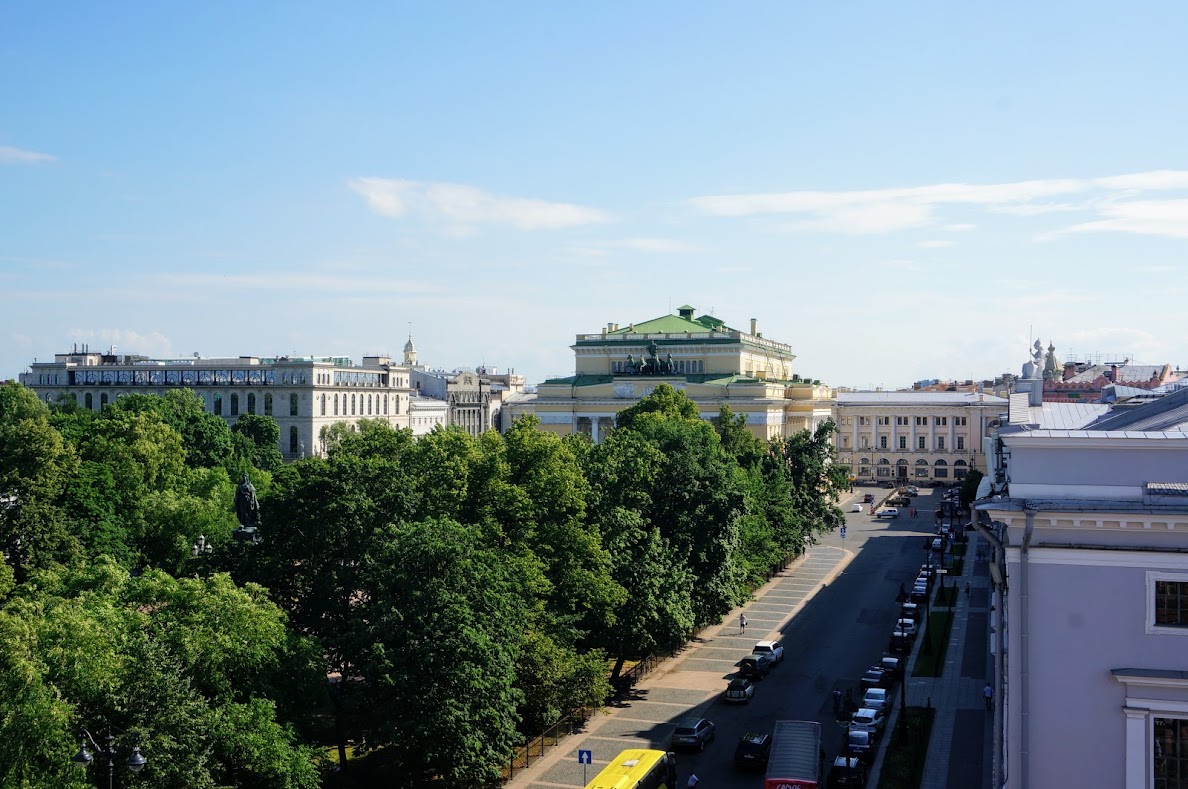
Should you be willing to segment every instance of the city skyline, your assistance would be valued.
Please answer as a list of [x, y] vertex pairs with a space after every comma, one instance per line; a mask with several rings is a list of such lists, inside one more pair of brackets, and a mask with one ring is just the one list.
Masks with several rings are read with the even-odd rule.
[[574, 335], [656, 318], [686, 303], [745, 332], [754, 317], [765, 336], [792, 346], [796, 372], [834, 386], [895, 388], [926, 378], [979, 379], [1018, 372], [1034, 339], [1068, 353], [1188, 367], [1181, 342], [1188, 324], [1175, 306], [1187, 289], [1181, 260], [1188, 246], [1188, 159], [1180, 138], [1188, 116], [1181, 41], [1188, 8], [1168, 2], [1123, 10], [1105, 3], [1002, 4], [986, 9], [925, 2], [902, 7], [684, 4], [442, 8], [364, 3], [332, 11], [312, 3], [213, 4], [187, 9], [136, 2], [62, 12], [39, 4], [0, 2], [0, 336], [0, 380], [80, 343], [153, 357], [399, 354], [411, 325], [421, 362], [440, 368], [487, 365], [524, 374], [529, 384], [572, 373]]

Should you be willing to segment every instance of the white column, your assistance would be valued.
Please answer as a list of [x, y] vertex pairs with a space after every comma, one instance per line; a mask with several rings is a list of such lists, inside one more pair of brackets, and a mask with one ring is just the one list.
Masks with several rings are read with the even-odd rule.
[[1148, 757], [1151, 751], [1147, 742], [1147, 734], [1149, 727], [1147, 710], [1128, 707], [1124, 707], [1125, 719], [1125, 789], [1147, 789]]
[[599, 443], [599, 424], [600, 418], [596, 416], [591, 416], [591, 437], [592, 443], [597, 444]]

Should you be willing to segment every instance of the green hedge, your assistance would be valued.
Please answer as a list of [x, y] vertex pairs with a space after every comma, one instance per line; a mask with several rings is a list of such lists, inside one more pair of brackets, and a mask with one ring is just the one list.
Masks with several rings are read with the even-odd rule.
[[919, 638], [930, 638], [931, 650], [927, 649], [929, 642], [924, 642], [917, 653], [912, 675], [924, 677], [940, 677], [943, 671], [944, 659], [950, 634], [953, 616], [950, 611], [934, 611], [929, 616], [927, 630], [932, 635], [922, 634]]
[[924, 769], [935, 710], [931, 707], [906, 707], [901, 710], [891, 739], [886, 745], [886, 750], [879, 778], [878, 789], [918, 789]]

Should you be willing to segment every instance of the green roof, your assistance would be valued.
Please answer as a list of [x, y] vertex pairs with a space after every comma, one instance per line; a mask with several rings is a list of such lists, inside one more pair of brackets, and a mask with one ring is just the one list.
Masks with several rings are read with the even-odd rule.
[[703, 315], [693, 319], [689, 319], [676, 315], [669, 314], [647, 321], [618, 329], [607, 334], [612, 335], [665, 333], [674, 334], [689, 332], [694, 333], [703, 333], [710, 330], [721, 329], [732, 331], [724, 322], [709, 315]]
[[610, 375], [577, 375], [565, 377], [545, 380], [542, 385], [548, 385], [565, 384], [573, 386], [587, 386], [611, 383], [614, 378]]

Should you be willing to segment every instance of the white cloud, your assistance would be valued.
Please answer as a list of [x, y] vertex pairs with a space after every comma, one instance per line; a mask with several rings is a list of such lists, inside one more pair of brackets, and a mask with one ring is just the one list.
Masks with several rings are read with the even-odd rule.
[[941, 229], [951, 232], [968, 232], [976, 229], [976, 225], [967, 223], [958, 223], [956, 224], [950, 224], [946, 225]]
[[608, 242], [608, 246], [617, 247], [642, 251], [668, 253], [676, 253], [695, 252], [701, 250], [698, 246], [690, 243], [674, 239], [656, 238], [633, 238], [614, 242]]
[[0, 145], [0, 164], [35, 164], [56, 161], [57, 157], [47, 154], [19, 149], [13, 147]]
[[503, 224], [527, 230], [564, 228], [610, 221], [610, 216], [600, 210], [572, 204], [549, 202], [535, 199], [497, 196], [472, 186], [460, 184], [366, 177], [352, 180], [349, 184], [350, 188], [365, 198], [373, 211], [384, 216], [402, 218], [415, 213], [433, 220], [443, 221], [457, 229], [476, 224]]
[[951, 246], [955, 243], [950, 240], [934, 239], [917, 242], [917, 246], [924, 248], [943, 248]]
[[376, 293], [399, 294], [435, 292], [441, 290], [438, 286], [405, 279], [386, 279], [372, 275], [360, 276], [327, 275], [293, 272], [278, 276], [274, 273], [230, 274], [171, 273], [158, 275], [155, 279], [169, 289], [191, 289], [207, 286], [219, 289], [224, 292], [242, 290], [281, 290], [339, 294], [360, 293]]
[[1139, 201], [1118, 202], [1103, 206], [1099, 210], [1104, 219], [1079, 224], [1046, 234], [1042, 239], [1047, 240], [1069, 234], [1095, 232], [1118, 232], [1188, 239], [1188, 199], [1171, 200]]
[[[975, 206], [994, 213], [1024, 216], [1036, 216], [1064, 212], [1098, 214], [1099, 220], [1084, 222], [1040, 237], [1049, 239], [1067, 233], [1113, 231], [1188, 238], [1188, 199], [1137, 200], [1133, 198], [1146, 191], [1188, 190], [1188, 171], [1161, 170], [1098, 178], [1041, 179], [993, 184], [942, 183], [911, 187], [840, 191], [797, 191], [693, 197], [688, 204], [701, 213], [723, 217], [794, 216], [783, 226], [794, 230], [858, 235], [879, 234], [934, 225], [951, 232], [973, 230], [974, 224], [941, 223], [939, 213], [947, 206]], [[1052, 200], [1057, 197], [1078, 199]]]
[[1140, 173], [1094, 179], [1094, 183], [1108, 189], [1135, 190], [1188, 189], [1188, 171], [1165, 170]]

